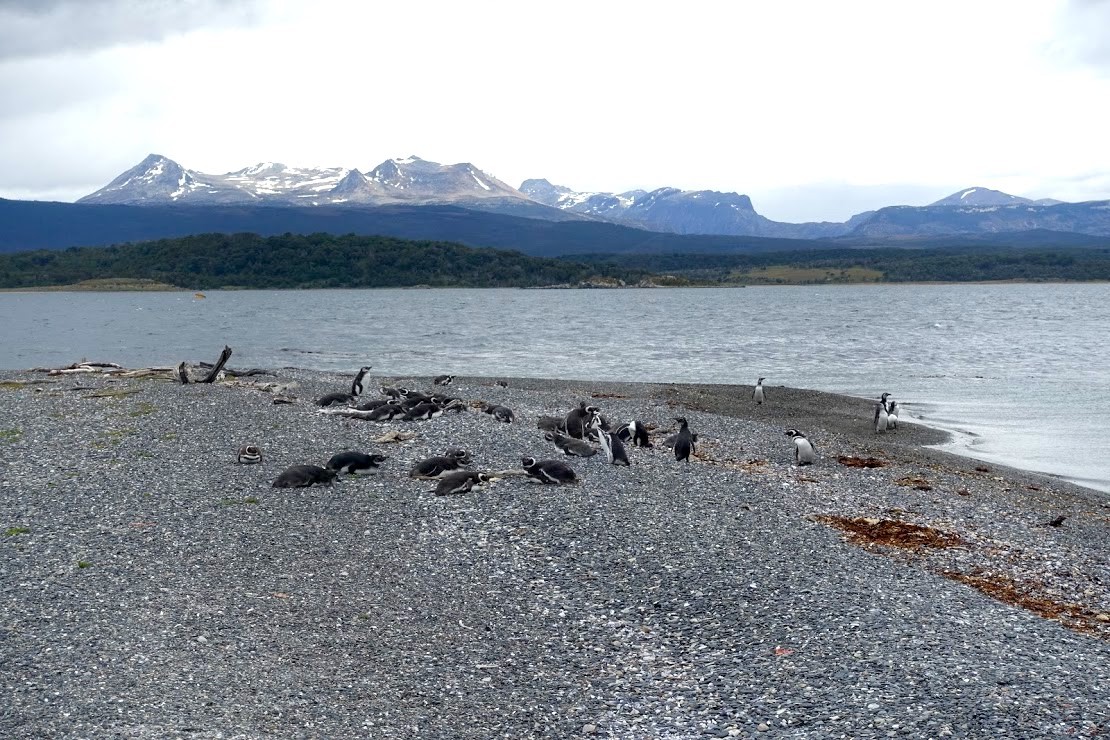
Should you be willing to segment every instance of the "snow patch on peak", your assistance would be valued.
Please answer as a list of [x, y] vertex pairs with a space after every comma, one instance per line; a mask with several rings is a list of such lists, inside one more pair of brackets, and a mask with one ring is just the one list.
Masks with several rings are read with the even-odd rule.
[[976, 192], [979, 188], [971, 188], [966, 190], [960, 194], [960, 200], [964, 199]]

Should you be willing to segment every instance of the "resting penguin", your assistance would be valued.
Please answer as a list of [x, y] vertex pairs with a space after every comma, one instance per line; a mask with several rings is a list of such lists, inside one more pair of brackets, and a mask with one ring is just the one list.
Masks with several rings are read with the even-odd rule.
[[335, 470], [330, 470], [313, 465], [295, 465], [288, 468], [277, 477], [271, 485], [275, 488], [287, 488], [308, 487], [314, 484], [330, 484], [338, 474]]
[[886, 398], [890, 395], [887, 393], [883, 393], [880, 399], [876, 404], [873, 418], [875, 433], [885, 432], [888, 425], [888, 415], [886, 407]]
[[554, 443], [564, 454], [569, 456], [588, 457], [595, 455], [598, 450], [585, 441], [572, 438], [557, 432], [547, 432], [544, 436], [545, 439]]
[[256, 464], [261, 463], [262, 457], [261, 449], [257, 446], [253, 445], [247, 445], [240, 447], [238, 452], [237, 461], [242, 464]]
[[467, 493], [471, 490], [474, 485], [487, 483], [491, 480], [491, 476], [485, 472], [465, 471], [457, 471], [445, 475], [431, 492], [438, 496]]
[[367, 418], [373, 421], [386, 421], [404, 415], [405, 412], [396, 399], [390, 399], [387, 403], [371, 410]]
[[604, 452], [607, 460], [611, 464], [629, 466], [630, 464], [625, 448], [619, 437], [611, 434], [603, 429], [596, 423], [599, 418], [595, 416], [595, 420], [594, 428], [598, 436], [599, 441]]
[[461, 450], [449, 450], [447, 455], [428, 458], [417, 463], [410, 471], [409, 476], [415, 478], [421, 478], [430, 479], [441, 478], [450, 472], [458, 470], [462, 464], [468, 463], [470, 459], [468, 452]]
[[382, 395], [397, 399], [401, 398], [408, 393], [407, 389], [400, 387], [395, 387], [381, 386], [380, 391]]
[[684, 461], [689, 463], [689, 458], [694, 450], [694, 443], [693, 436], [689, 429], [687, 420], [683, 417], [676, 417], [675, 419], [680, 425], [680, 429], [675, 438], [674, 451], [676, 461]]
[[794, 455], [797, 466], [813, 464], [816, 460], [816, 450], [814, 445], [806, 436], [796, 429], [789, 429], [784, 433], [793, 439], [794, 445]]
[[443, 412], [443, 407], [439, 404], [433, 401], [426, 401], [413, 406], [407, 411], [403, 417], [404, 421], [425, 420], [440, 416]]
[[370, 411], [390, 403], [392, 401], [387, 398], [382, 398], [378, 399], [373, 399], [361, 402], [353, 408], [360, 411]]
[[483, 409], [484, 412], [490, 415], [498, 421], [505, 423], [512, 423], [515, 417], [511, 409], [505, 406], [496, 404], [486, 404]]
[[450, 384], [454, 380], [455, 376], [453, 375], [438, 375], [433, 380], [433, 384], [439, 386], [445, 386]]
[[562, 417], [546, 416], [539, 416], [537, 420], [537, 428], [543, 431], [556, 432], [563, 429], [563, 423], [564, 419]]
[[333, 456], [326, 465], [327, 469], [350, 474], [361, 472], [376, 472], [388, 457], [378, 454], [367, 454], [355, 451], [344, 451]]
[[765, 399], [764, 390], [762, 384], [764, 377], [759, 377], [753, 391], [753, 399], [756, 404], [762, 404]]
[[350, 403], [354, 397], [348, 393], [329, 393], [316, 400], [316, 404], [321, 407], [327, 407], [335, 405], [345, 405]]
[[887, 429], [897, 429], [897, 425], [899, 417], [899, 407], [897, 402], [892, 399], [887, 409], [887, 415], [888, 419], [887, 424]]
[[573, 469], [561, 461], [555, 460], [537, 460], [531, 457], [522, 457], [522, 465], [529, 476], [546, 484], [556, 484], [573, 483], [577, 481], [577, 477]]

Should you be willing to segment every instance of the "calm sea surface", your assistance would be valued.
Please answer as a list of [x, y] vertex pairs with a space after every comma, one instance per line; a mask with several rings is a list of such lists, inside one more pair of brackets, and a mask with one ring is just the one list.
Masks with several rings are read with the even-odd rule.
[[871, 397], [891, 391], [911, 417], [958, 433], [952, 450], [999, 463], [1055, 474], [1110, 492], [1110, 284], [1013, 284], [610, 290], [368, 290], [208, 292], [202, 301], [189, 293], [0, 293], [0, 367], [60, 366], [84, 358], [141, 366], [214, 359], [225, 342], [235, 349], [232, 366], [289, 366], [344, 371], [369, 363], [381, 374], [442, 374], [750, 384], [761, 374], [768, 386], [785, 385]]

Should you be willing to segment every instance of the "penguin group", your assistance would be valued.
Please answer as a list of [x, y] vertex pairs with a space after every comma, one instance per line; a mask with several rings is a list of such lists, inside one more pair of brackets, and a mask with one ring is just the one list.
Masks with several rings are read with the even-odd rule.
[[[471, 453], [461, 447], [450, 447], [441, 454], [417, 460], [409, 470], [408, 478], [435, 481], [434, 495], [443, 496], [470, 493], [475, 487], [486, 486], [507, 475], [522, 475], [545, 485], [575, 484], [580, 478], [569, 461], [595, 458], [613, 466], [630, 467], [633, 462], [629, 449], [652, 450], [651, 430], [656, 428], [637, 418], [615, 428], [598, 406], [583, 400], [563, 414], [538, 416], [536, 425], [545, 442], [552, 444], [560, 454], [558, 458], [547, 458], [533, 453], [520, 456], [520, 470], [496, 472], [470, 469]], [[430, 379], [437, 390], [426, 393], [395, 385], [381, 385], [379, 398], [365, 398], [364, 384], [371, 365], [360, 367], [347, 391], [325, 394], [315, 401], [320, 413], [370, 421], [427, 421], [449, 412], [461, 413], [472, 407], [504, 424], [515, 424], [517, 414], [502, 403], [483, 401], [466, 402], [441, 391], [453, 383], [456, 376], [444, 374]], [[331, 456], [324, 465], [300, 464], [285, 468], [272, 483], [273, 488], [295, 488], [331, 484], [342, 477], [376, 472], [388, 463], [387, 455], [346, 449]], [[676, 416], [674, 431], [660, 444], [673, 454], [675, 462], [689, 464], [697, 455], [698, 437], [684, 416]], [[798, 466], [813, 465], [818, 458], [816, 446], [800, 429], [790, 428], [784, 432], [793, 445], [793, 463]], [[874, 418], [875, 432], [897, 429], [898, 405], [889, 393], [883, 393], [876, 404]], [[239, 448], [236, 460], [246, 466], [262, 463], [261, 447], [252, 443]], [[768, 400], [761, 375], [752, 388], [751, 402], [761, 406]], [[493, 385], [504, 388], [503, 381]]]
[[875, 433], [883, 433], [889, 430], [896, 430], [897, 428], [899, 409], [898, 403], [892, 398], [890, 393], [883, 392], [874, 407], [873, 419], [874, 429]]

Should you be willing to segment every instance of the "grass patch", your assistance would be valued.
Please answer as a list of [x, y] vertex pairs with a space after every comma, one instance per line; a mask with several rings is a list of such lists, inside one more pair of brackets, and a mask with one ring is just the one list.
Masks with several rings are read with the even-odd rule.
[[99, 278], [80, 281], [72, 284], [10, 289], [6, 289], [11, 292], [68, 291], [84, 292], [95, 291], [180, 291], [184, 289], [173, 285], [149, 279], [115, 278]]
[[16, 427], [11, 429], [0, 429], [0, 443], [14, 443], [18, 441], [22, 438], [22, 431]]
[[221, 498], [220, 505], [226, 507], [244, 505], [256, 505], [260, 503], [260, 499], [254, 496], [249, 496], [241, 500], [226, 498]]
[[89, 567], [93, 564], [91, 562], [83, 560], [77, 560], [77, 567], [80, 569], [84, 569]]
[[129, 412], [128, 417], [136, 418], [149, 415], [155, 412], [157, 408], [154, 404], [145, 401], [139, 403], [136, 408]]
[[4, 532], [5, 536], [15, 536], [25, 534], [27, 534], [31, 532], [30, 528], [22, 526], [13, 526], [7, 528]]

